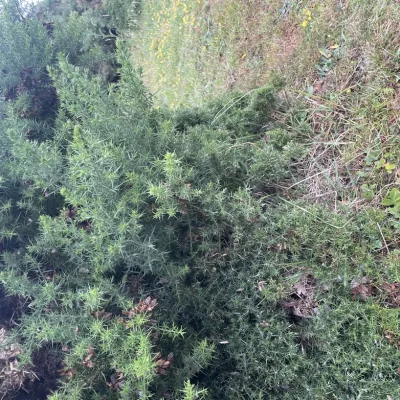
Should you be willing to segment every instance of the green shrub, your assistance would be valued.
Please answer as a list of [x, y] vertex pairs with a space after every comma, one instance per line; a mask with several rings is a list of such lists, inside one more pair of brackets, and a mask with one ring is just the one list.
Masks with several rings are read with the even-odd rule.
[[59, 56], [47, 70], [57, 92], [57, 112], [50, 116], [42, 114], [35, 120], [21, 113], [25, 106], [23, 96], [10, 103], [1, 122], [2, 186], [0, 190], [1, 265], [0, 279], [9, 295], [18, 296], [27, 306], [20, 311], [14, 334], [25, 347], [19, 362], [29, 363], [37, 351], [55, 350], [63, 361], [60, 387], [49, 397], [53, 400], [92, 399], [200, 398], [231, 399], [372, 399], [399, 396], [398, 357], [398, 254], [392, 250], [385, 258], [379, 250], [398, 240], [383, 211], [366, 208], [358, 213], [344, 206], [334, 211], [296, 199], [301, 190], [286, 190], [294, 178], [302, 178], [296, 166], [307, 150], [293, 127], [275, 119], [285, 111], [277, 84], [242, 95], [228, 95], [198, 109], [155, 110], [139, 71], [131, 66], [129, 52], [122, 42], [117, 41], [120, 81], [107, 87], [86, 59], [96, 47], [79, 51], [79, 34], [64, 40], [69, 31], [88, 29], [80, 14], [71, 14], [66, 25], [55, 30], [59, 50], [72, 53]]

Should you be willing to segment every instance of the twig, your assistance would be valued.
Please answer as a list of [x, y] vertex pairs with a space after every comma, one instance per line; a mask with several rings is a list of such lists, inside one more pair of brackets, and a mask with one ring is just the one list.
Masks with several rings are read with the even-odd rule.
[[380, 226], [378, 222], [377, 221], [377, 225], [381, 235], [386, 249], [388, 254], [390, 253], [390, 250], [389, 249], [386, 241]]
[[304, 182], [317, 176], [321, 174], [329, 171], [330, 169], [329, 167], [328, 169], [321, 171], [311, 176], [306, 177], [306, 178], [295, 183], [287, 188], [286, 190], [288, 190], [298, 185], [299, 184]]

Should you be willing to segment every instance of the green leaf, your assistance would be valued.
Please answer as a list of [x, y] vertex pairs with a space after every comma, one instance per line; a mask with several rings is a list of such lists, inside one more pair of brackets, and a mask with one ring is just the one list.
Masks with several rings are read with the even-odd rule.
[[362, 197], [367, 200], [370, 201], [373, 199], [375, 194], [373, 188], [374, 185], [370, 186], [366, 185], [368, 184], [364, 184], [361, 186], [362, 192]]
[[385, 206], [395, 206], [400, 205], [400, 190], [396, 188], [393, 188], [384, 199], [383, 199], [381, 204]]
[[384, 206], [390, 206], [394, 205], [393, 200], [389, 198], [386, 198], [382, 200], [381, 204]]
[[365, 159], [366, 164], [369, 166], [373, 164], [373, 162], [377, 160], [380, 154], [380, 150], [368, 150]]
[[400, 190], [396, 188], [393, 188], [390, 192], [390, 196], [395, 204], [400, 204]]
[[392, 173], [395, 168], [396, 168], [396, 164], [390, 163], [386, 163], [384, 166], [386, 171], [389, 173]]

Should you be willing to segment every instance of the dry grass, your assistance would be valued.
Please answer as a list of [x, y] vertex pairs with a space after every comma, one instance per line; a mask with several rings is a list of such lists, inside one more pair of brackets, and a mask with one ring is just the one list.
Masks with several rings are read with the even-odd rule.
[[[397, 134], [399, 127], [399, 82], [400, 60], [396, 54], [400, 47], [399, 39], [393, 37], [393, 32], [399, 31], [399, 4], [388, 0], [370, 6], [357, 1], [348, 1], [341, 12], [335, 12], [336, 19], [343, 28], [339, 38], [327, 43], [322, 49], [317, 65], [324, 65], [328, 60], [322, 55], [328, 48], [333, 65], [322, 75], [317, 71], [308, 75], [304, 81], [310, 93], [299, 94], [307, 103], [308, 121], [312, 128], [310, 139], [313, 144], [304, 166], [308, 190], [305, 198], [324, 204], [333, 209], [338, 210], [341, 204], [350, 205], [357, 209], [366, 204], [381, 207], [381, 202], [391, 188], [399, 187], [400, 155]], [[333, 27], [316, 18], [314, 36]], [[363, 186], [373, 187], [373, 197], [367, 199], [363, 190]], [[387, 165], [391, 164], [394, 170], [389, 170], [382, 166], [382, 158]], [[329, 15], [326, 3], [323, 10]], [[338, 50], [329, 50], [337, 44]]]
[[[246, 90], [264, 85], [270, 78], [271, 74], [282, 73], [290, 70], [290, 60], [306, 37], [306, 30], [301, 27], [302, 12], [293, 11], [291, 7], [283, 9], [281, 0], [275, 0], [267, 3], [263, 0], [251, 0], [239, 2], [235, 0], [201, 0], [197, 1], [179, 0], [157, 0], [143, 3], [143, 13], [141, 19], [141, 28], [131, 42], [135, 61], [145, 69], [145, 79], [151, 91], [155, 93], [159, 102], [174, 106], [191, 103], [196, 104], [227, 90], [234, 89]], [[311, 65], [308, 55], [303, 57]], [[182, 20], [186, 14], [188, 19]], [[154, 44], [161, 43], [161, 47]]]

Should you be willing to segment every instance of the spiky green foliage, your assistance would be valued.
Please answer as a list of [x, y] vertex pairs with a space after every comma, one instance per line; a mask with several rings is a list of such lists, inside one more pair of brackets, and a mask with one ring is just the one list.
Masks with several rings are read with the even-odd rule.
[[8, 293], [23, 300], [14, 334], [25, 347], [20, 361], [28, 363], [36, 351], [50, 349], [60, 355], [60, 385], [50, 399], [144, 399], [148, 398], [217, 399], [338, 399], [399, 397], [398, 254], [392, 247], [398, 238], [380, 210], [366, 208], [359, 214], [343, 205], [336, 212], [301, 201], [301, 184], [292, 184], [302, 176], [297, 167], [307, 149], [288, 105], [281, 100], [279, 81], [245, 94], [232, 94], [195, 109], [153, 109], [151, 96], [142, 82], [141, 71], [132, 67], [125, 43], [118, 41], [119, 82], [106, 86], [91, 64], [84, 61], [91, 49], [80, 52], [78, 33], [65, 40], [71, 32], [86, 32], [87, 25], [82, 15], [73, 12], [63, 27], [55, 28], [57, 50], [69, 54], [54, 55], [47, 73], [57, 94], [57, 112], [50, 115], [44, 113], [34, 120], [24, 113], [25, 99], [21, 96], [7, 103], [1, 124], [2, 184], [0, 191], [1, 264], [0, 279]]
[[52, 58], [52, 51], [50, 43], [47, 39], [47, 33], [45, 28], [39, 20], [28, 18], [26, 14], [28, 10], [18, 1], [1, 1], [1, 22], [2, 28], [0, 34], [0, 40], [1, 44], [0, 51], [1, 55], [0, 68], [0, 77], [1, 87], [3, 91], [15, 86], [21, 82], [21, 72], [27, 69], [32, 69], [32, 79], [39, 79], [40, 75], [51, 62]]

